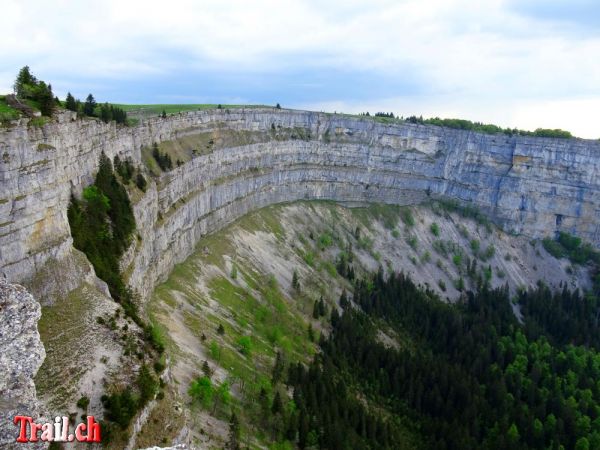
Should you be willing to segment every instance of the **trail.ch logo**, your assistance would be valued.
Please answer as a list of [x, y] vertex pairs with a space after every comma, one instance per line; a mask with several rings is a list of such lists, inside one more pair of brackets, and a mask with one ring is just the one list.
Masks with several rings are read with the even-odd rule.
[[75, 425], [74, 434], [69, 433], [70, 425], [69, 418], [65, 416], [55, 418], [54, 422], [40, 423], [36, 423], [31, 416], [16, 415], [13, 420], [14, 424], [19, 427], [19, 434], [15, 442], [23, 443], [43, 441], [44, 442], [72, 442], [76, 440], [80, 442], [97, 443], [101, 442], [101, 437], [100, 424], [94, 420], [94, 416], [87, 416], [86, 422]]

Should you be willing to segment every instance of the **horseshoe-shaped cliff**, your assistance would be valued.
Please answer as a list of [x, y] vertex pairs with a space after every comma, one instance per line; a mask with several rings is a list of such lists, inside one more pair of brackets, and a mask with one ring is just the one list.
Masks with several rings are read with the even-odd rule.
[[130, 284], [145, 298], [170, 269], [189, 255], [200, 238], [249, 211], [271, 204], [302, 199], [328, 199], [348, 203], [380, 202], [411, 205], [432, 197], [444, 197], [471, 204], [487, 212], [504, 230], [538, 238], [564, 229], [600, 246], [600, 141], [578, 139], [557, 139], [485, 134], [425, 125], [379, 123], [371, 118], [269, 108], [245, 108], [195, 111], [146, 121], [134, 127], [119, 127], [96, 120], [78, 119], [70, 112], [61, 112], [56, 119], [40, 128], [31, 126], [26, 119], [0, 130], [0, 272], [11, 281], [26, 284], [42, 301], [73, 288], [91, 273], [82, 271], [75, 260], [66, 212], [70, 197], [92, 181], [102, 150], [110, 157], [130, 157], [136, 165], [143, 165], [143, 150], [156, 142], [184, 140], [192, 143], [194, 135], [235, 133], [242, 139], [206, 149], [150, 182], [146, 193], [134, 202], [138, 239], [123, 260]]

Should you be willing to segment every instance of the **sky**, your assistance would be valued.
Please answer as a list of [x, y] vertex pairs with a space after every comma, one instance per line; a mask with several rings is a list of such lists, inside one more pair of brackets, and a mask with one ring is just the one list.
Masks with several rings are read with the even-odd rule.
[[461, 118], [523, 129], [562, 128], [584, 138], [600, 138], [600, 2], [596, 0], [303, 0], [159, 0], [78, 0], [2, 0], [2, 36], [0, 40], [0, 93], [10, 93], [18, 69], [27, 64], [37, 77], [51, 83], [56, 94], [62, 98], [69, 91], [82, 100], [90, 92], [100, 101], [119, 103], [163, 103], [280, 104], [284, 107], [352, 113], [384, 111], [406, 116]]

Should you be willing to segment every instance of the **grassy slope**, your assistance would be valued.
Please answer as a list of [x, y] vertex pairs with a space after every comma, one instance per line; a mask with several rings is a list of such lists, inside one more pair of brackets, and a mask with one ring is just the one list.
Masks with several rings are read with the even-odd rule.
[[[201, 239], [194, 254], [174, 270], [166, 282], [157, 288], [150, 303], [149, 312], [166, 337], [174, 374], [179, 390], [190, 411], [190, 424], [196, 444], [209, 448], [222, 445], [227, 436], [228, 408], [218, 406], [214, 412], [190, 404], [187, 392], [190, 382], [200, 375], [203, 361], [207, 360], [214, 371], [213, 380], [216, 385], [227, 379], [232, 383], [233, 404], [242, 420], [244, 438], [254, 447], [268, 445], [273, 438], [261, 432], [256, 396], [263, 386], [271, 395], [283, 386], [272, 386], [270, 376], [276, 351], [281, 350], [289, 361], [308, 361], [318, 348], [309, 339], [307, 329], [310, 322], [317, 340], [320, 332], [327, 332], [326, 319], [312, 319], [313, 302], [323, 295], [331, 310], [343, 288], [350, 289], [350, 284], [335, 272], [335, 259], [351, 245], [357, 273], [376, 270], [380, 263], [385, 269], [404, 270], [418, 281], [453, 299], [458, 294], [452, 283], [462, 274], [468, 287], [475, 282], [466, 275], [465, 262], [468, 257], [478, 259], [478, 272], [489, 265], [493, 270], [493, 284], [517, 286], [522, 282], [532, 285], [540, 278], [576, 281], [575, 275], [567, 275], [565, 263], [548, 256], [539, 245], [531, 246], [525, 238], [511, 237], [468, 218], [433, 207], [410, 208], [376, 205], [365, 208], [347, 209], [330, 202], [299, 202], [272, 206], [245, 216], [221, 231]], [[407, 338], [383, 329], [382, 340], [396, 345], [413, 347]], [[252, 350], [248, 356], [240, 352], [239, 340], [243, 336], [250, 337]], [[496, 248], [495, 256], [486, 260], [481, 255], [493, 237]], [[300, 292], [290, 288], [293, 270], [298, 271], [301, 287]], [[453, 249], [441, 255], [433, 244], [443, 242]], [[456, 251], [464, 255], [460, 268], [454, 261]], [[474, 239], [482, 244], [477, 252], [469, 246]], [[439, 224], [439, 236], [430, 230], [433, 222]], [[439, 291], [438, 279], [445, 282], [445, 291]], [[226, 331], [222, 336], [216, 331], [220, 323]], [[534, 266], [528, 274], [521, 268]]]
[[20, 115], [19, 111], [13, 108], [7, 104], [4, 95], [0, 95], [0, 121], [12, 120], [19, 119]]
[[[148, 311], [169, 338], [168, 351], [174, 362], [174, 374], [180, 383], [180, 393], [185, 397], [190, 381], [201, 374], [202, 361], [206, 359], [215, 370], [213, 379], [217, 385], [227, 378], [231, 382], [235, 396], [233, 405], [241, 416], [246, 441], [253, 446], [269, 445], [273, 437], [263, 434], [256, 405], [260, 388], [265, 388], [271, 397], [283, 386], [272, 386], [270, 375], [277, 350], [282, 351], [288, 362], [299, 361], [308, 362], [318, 347], [309, 339], [308, 324], [313, 328], [316, 341], [320, 332], [327, 332], [325, 318], [312, 319], [313, 302], [323, 295], [331, 311], [342, 288], [350, 288], [349, 282], [338, 275], [334, 265], [337, 255], [346, 250], [348, 242], [352, 242], [359, 254], [370, 260], [370, 265], [377, 264], [368, 249], [362, 250], [353, 235], [355, 228], [363, 223], [371, 225], [378, 217], [384, 221], [398, 223], [401, 209], [392, 207], [386, 208], [385, 213], [372, 209], [351, 211], [329, 202], [271, 206], [246, 216], [220, 232], [202, 239], [196, 252], [182, 264], [177, 266], [167, 281], [156, 289]], [[210, 413], [188, 403], [192, 417], [192, 428], [201, 429], [205, 432], [196, 436], [198, 445], [222, 445], [226, 435], [227, 410], [217, 407], [212, 419], [220, 420], [220, 426], [210, 424]], [[245, 355], [239, 351], [239, 341], [242, 336], [249, 336], [252, 344], [251, 355]], [[293, 270], [298, 270], [301, 286], [300, 291], [290, 288]], [[217, 331], [218, 325], [223, 325], [225, 332], [222, 336]], [[407, 439], [414, 439], [407, 428]]]

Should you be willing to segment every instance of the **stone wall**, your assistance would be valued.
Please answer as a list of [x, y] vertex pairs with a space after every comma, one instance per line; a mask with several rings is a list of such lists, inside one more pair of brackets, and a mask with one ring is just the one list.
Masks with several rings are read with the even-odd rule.
[[35, 445], [15, 444], [15, 440], [19, 433], [19, 428], [13, 424], [13, 420], [16, 415], [24, 415], [33, 417], [36, 422], [40, 422], [39, 410], [40, 408], [33, 379], [45, 357], [45, 351], [37, 329], [37, 323], [41, 315], [41, 309], [39, 303], [21, 286], [8, 283], [0, 275], [0, 309], [2, 316], [0, 323], [0, 387], [0, 448], [11, 448], [25, 445], [25, 448], [46, 448], [44, 444]]
[[558, 139], [488, 135], [432, 126], [405, 124], [386, 125], [367, 118], [265, 108], [196, 111], [148, 120], [135, 127], [125, 128], [95, 120], [77, 120], [72, 113], [62, 112], [56, 121], [39, 128], [29, 126], [26, 119], [0, 132], [0, 271], [11, 281], [24, 283], [45, 302], [61, 292], [45, 290], [46, 283], [34, 282], [50, 263], [66, 268], [59, 286], [66, 292], [79, 284], [78, 276], [68, 276], [72, 245], [66, 213], [70, 196], [93, 180], [101, 150], [111, 157], [118, 154], [141, 164], [141, 147], [210, 130], [245, 130], [269, 135], [280, 129], [298, 130], [296, 139], [264, 139], [265, 142], [220, 149], [194, 159], [161, 176], [134, 207], [140, 237], [128, 271], [130, 284], [146, 298], [158, 280], [164, 279], [174, 265], [187, 257], [201, 237], [247, 212], [269, 204], [300, 199], [329, 199], [348, 202], [416, 203], [430, 196], [443, 196], [471, 203], [484, 210], [505, 230], [533, 237], [551, 236], [559, 229], [577, 234], [600, 247], [600, 142], [580, 139]]

